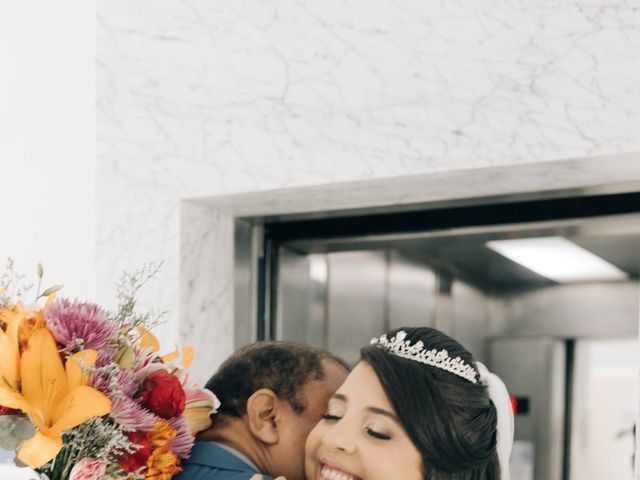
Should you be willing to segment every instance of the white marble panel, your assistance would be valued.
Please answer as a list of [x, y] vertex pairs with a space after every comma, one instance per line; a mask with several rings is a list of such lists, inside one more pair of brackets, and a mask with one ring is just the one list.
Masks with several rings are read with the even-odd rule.
[[625, 0], [614, 0], [606, 3], [562, 0], [553, 2], [461, 1], [456, 2], [390, 1], [369, 2], [251, 1], [234, 2], [162, 0], [146, 1], [108, 0], [98, 4], [100, 140], [108, 144], [110, 152], [103, 157], [119, 175], [199, 195], [389, 176], [619, 152], [640, 149], [637, 126], [640, 122], [640, 68], [640, 12]]
[[181, 206], [181, 228], [180, 313], [179, 337], [182, 344], [193, 345], [196, 349], [196, 360], [191, 369], [194, 378], [201, 382], [206, 382], [216, 368], [233, 350], [233, 272], [234, 267], [233, 246], [234, 225], [232, 217], [191, 202], [183, 202]]
[[180, 245], [180, 200], [173, 195], [154, 189], [151, 185], [131, 184], [112, 182], [108, 185], [98, 181], [98, 242], [96, 246], [97, 300], [103, 305], [116, 307], [116, 284], [124, 271], [132, 273], [149, 264], [162, 262], [161, 271], [141, 289], [138, 295], [140, 311], [152, 310], [158, 315], [166, 311], [162, 324], [154, 331], [167, 351], [173, 348], [178, 330], [179, 297]]

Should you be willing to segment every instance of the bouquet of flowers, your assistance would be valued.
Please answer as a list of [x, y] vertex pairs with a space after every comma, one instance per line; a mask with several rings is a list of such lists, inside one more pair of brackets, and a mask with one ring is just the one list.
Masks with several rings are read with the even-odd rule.
[[[147, 267], [132, 275], [124, 274], [118, 289], [119, 308], [112, 313], [95, 304], [55, 297], [59, 285], [37, 293], [35, 303], [24, 303], [24, 297], [29, 292], [21, 287], [10, 261], [7, 271], [0, 279], [0, 448], [16, 451], [16, 464], [34, 469], [42, 480], [128, 480], [147, 479], [168, 480], [181, 470], [179, 462], [189, 456], [196, 433], [210, 426], [210, 416], [220, 404], [213, 394], [190, 384], [186, 369], [193, 358], [193, 349], [186, 347], [162, 356], [158, 342], [148, 329], [155, 324], [151, 313], [140, 314], [136, 310], [136, 292], [157, 271], [157, 267]], [[42, 268], [38, 265], [38, 285], [43, 278]]]

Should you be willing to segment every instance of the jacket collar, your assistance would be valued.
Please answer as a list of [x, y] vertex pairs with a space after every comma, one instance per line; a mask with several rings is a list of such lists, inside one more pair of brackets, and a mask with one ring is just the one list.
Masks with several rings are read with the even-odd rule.
[[197, 464], [224, 469], [242, 472], [253, 473], [261, 473], [252, 466], [248, 464], [232, 453], [228, 450], [214, 443], [208, 442], [201, 442], [197, 441], [193, 448], [188, 463]]

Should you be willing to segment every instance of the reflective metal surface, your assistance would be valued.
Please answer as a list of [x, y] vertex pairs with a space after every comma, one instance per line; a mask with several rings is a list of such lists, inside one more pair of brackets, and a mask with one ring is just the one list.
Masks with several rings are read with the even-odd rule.
[[235, 224], [234, 267], [234, 343], [236, 349], [255, 340], [257, 336], [256, 330], [257, 326], [256, 320], [257, 316], [258, 286], [257, 270], [262, 238], [261, 227], [255, 226], [248, 222], [236, 219]]
[[533, 446], [534, 458], [534, 479], [561, 480], [563, 476], [564, 425], [566, 385], [565, 369], [566, 354], [564, 342], [555, 338], [523, 338], [493, 340], [490, 344], [489, 368], [502, 378], [512, 395], [527, 399], [530, 408], [526, 415], [517, 415], [515, 421], [515, 440], [529, 443]]

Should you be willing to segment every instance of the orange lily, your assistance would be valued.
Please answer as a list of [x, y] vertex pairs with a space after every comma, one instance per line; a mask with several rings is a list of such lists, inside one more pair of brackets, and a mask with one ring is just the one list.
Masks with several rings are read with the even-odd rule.
[[141, 347], [146, 349], [150, 348], [152, 352], [156, 353], [160, 350], [160, 346], [159, 342], [155, 336], [148, 330], [142, 325], [138, 324], [136, 327], [139, 335], [139, 342]]
[[[157, 353], [160, 349], [160, 344], [156, 337], [149, 331], [141, 325], [137, 325], [137, 329], [140, 336], [140, 345], [144, 348], [150, 348], [152, 352]], [[180, 355], [182, 359], [183, 367], [188, 368], [192, 362], [194, 357], [194, 349], [190, 346], [186, 346], [181, 349]], [[171, 362], [176, 359], [178, 355], [177, 349], [176, 351], [160, 356], [161, 360], [165, 363]]]
[[[3, 379], [7, 380], [0, 388], [0, 405], [21, 410], [26, 413], [37, 428], [36, 435], [22, 444], [17, 456], [21, 461], [35, 468], [40, 467], [55, 457], [62, 447], [62, 433], [83, 423], [93, 417], [105, 415], [111, 411], [111, 401], [99, 391], [87, 385], [88, 381], [87, 375], [83, 373], [80, 362], [93, 365], [98, 353], [90, 349], [80, 352], [68, 358], [64, 366], [57, 350], [54, 338], [46, 328], [41, 328], [33, 332], [21, 357], [19, 357], [17, 342], [0, 329], [0, 361]], [[22, 376], [22, 390], [18, 392], [17, 385], [20, 372]]]
[[[181, 349], [181, 353], [182, 363], [184, 368], [188, 368], [192, 362], [194, 357], [194, 348], [190, 346], [186, 346]], [[178, 355], [178, 350], [165, 355], [161, 356], [161, 358], [164, 363], [168, 363], [176, 359]]]
[[3, 309], [0, 313], [0, 319], [7, 324], [7, 330], [6, 334], [0, 327], [0, 388], [9, 389], [12, 391], [17, 391], [19, 383], [19, 369], [18, 364], [19, 360], [18, 341], [18, 332], [19, 322], [15, 321], [11, 323], [7, 321], [9, 316], [3, 314], [8, 311]]
[[[22, 304], [18, 303], [9, 308], [4, 308], [0, 309], [0, 320], [6, 324], [7, 333], [13, 339], [17, 339], [20, 350], [25, 347], [30, 336], [37, 330], [45, 327], [45, 320], [42, 308], [34, 312], [28, 307], [25, 308]], [[45, 308], [55, 300], [56, 295], [53, 293], [47, 297]]]
[[5, 323], [6, 327], [6, 333], [11, 340], [17, 347], [19, 338], [19, 333], [23, 322], [27, 317], [26, 313], [18, 305], [11, 308], [6, 308], [0, 309], [0, 321]]

